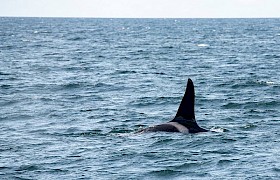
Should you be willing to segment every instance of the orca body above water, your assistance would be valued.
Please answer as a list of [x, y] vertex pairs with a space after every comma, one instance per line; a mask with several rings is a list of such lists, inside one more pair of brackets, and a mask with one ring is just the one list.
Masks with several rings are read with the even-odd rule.
[[162, 124], [157, 125], [140, 130], [139, 133], [150, 132], [172, 132], [191, 133], [205, 132], [209, 131], [200, 127], [199, 127], [195, 119], [194, 107], [195, 103], [195, 96], [194, 87], [193, 83], [191, 79], [188, 79], [187, 87], [183, 98], [181, 102], [176, 115], [174, 119], [169, 122]]

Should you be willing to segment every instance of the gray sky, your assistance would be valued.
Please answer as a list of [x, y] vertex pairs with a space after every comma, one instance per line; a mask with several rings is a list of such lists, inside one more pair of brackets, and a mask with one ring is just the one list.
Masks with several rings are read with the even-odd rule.
[[121, 17], [126, 18], [226, 18], [243, 17], [247, 18], [254, 17], [280, 17], [280, 0], [0, 0], [0, 16], [15, 16], [48, 17], [100, 17], [117, 18]]

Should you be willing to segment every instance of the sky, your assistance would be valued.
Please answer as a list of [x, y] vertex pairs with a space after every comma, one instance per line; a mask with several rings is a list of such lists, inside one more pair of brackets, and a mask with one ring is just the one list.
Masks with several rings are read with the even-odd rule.
[[105, 18], [267, 18], [271, 17], [280, 18], [280, 0], [0, 0], [0, 16], [39, 17], [82, 17]]

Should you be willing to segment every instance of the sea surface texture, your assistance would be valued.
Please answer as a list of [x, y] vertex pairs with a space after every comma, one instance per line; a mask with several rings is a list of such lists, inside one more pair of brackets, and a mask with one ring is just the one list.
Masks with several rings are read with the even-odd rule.
[[[0, 22], [0, 179], [148, 179], [249, 179], [280, 179], [280, 19], [117, 19], [7, 18], [1, 17]], [[134, 133], [143, 128], [169, 121], [175, 116], [186, 86], [188, 77], [194, 81], [196, 95], [196, 118], [199, 125], [211, 132], [196, 134], [164, 133]]]

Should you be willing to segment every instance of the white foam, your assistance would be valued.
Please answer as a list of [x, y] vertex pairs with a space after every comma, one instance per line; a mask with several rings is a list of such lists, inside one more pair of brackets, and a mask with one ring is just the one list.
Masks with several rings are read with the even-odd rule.
[[275, 82], [269, 81], [267, 81], [266, 84], [271, 85], [275, 84]]
[[215, 128], [211, 128], [210, 131], [220, 133], [225, 132], [225, 129], [221, 128], [213, 127]]
[[197, 44], [198, 47], [208, 47], [210, 45], [206, 44]]

